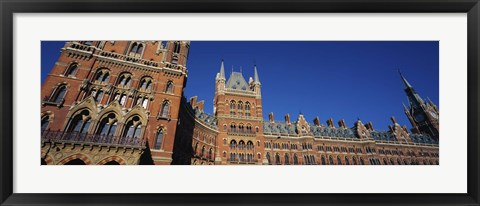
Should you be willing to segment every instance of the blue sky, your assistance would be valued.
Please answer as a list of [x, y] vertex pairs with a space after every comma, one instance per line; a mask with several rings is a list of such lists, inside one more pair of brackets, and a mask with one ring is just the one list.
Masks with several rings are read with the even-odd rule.
[[[398, 71], [399, 68], [423, 99], [428, 97], [439, 107], [439, 43], [435, 41], [358, 42], [310, 41], [192, 41], [187, 67], [189, 72], [185, 96], [189, 98], [196, 95], [201, 100], [205, 100], [205, 111], [212, 114], [215, 76], [219, 70], [221, 59], [224, 59], [227, 79], [232, 70], [242, 71], [246, 80], [253, 75], [253, 65], [256, 63], [262, 87], [263, 115], [268, 120], [268, 113], [273, 112], [276, 120], [283, 121], [285, 113], [289, 113], [293, 121], [301, 111], [310, 123], [318, 115], [323, 125], [330, 116], [337, 122], [343, 118], [350, 128], [358, 117], [364, 122], [372, 121], [375, 129], [386, 130], [391, 123], [390, 117], [394, 116], [401, 125], [406, 124], [410, 129], [410, 125], [404, 113], [402, 103], [408, 103]], [[42, 83], [58, 58], [63, 42], [42, 42]]]

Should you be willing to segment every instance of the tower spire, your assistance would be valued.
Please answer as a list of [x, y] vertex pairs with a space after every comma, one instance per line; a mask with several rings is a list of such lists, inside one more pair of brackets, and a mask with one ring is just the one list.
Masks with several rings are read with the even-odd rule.
[[410, 84], [402, 74], [399, 68], [398, 71], [402, 80], [404, 84], [405, 88], [411, 88], [412, 86]]
[[220, 75], [219, 75], [221, 79], [225, 79], [224, 63], [224, 62], [223, 58], [222, 58], [220, 71]]
[[260, 83], [257, 70], [256, 63], [254, 66], [254, 82], [256, 83]]

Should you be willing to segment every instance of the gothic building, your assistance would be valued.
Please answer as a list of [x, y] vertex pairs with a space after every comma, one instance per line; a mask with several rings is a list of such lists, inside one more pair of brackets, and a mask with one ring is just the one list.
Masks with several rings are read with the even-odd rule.
[[302, 114], [291, 120], [288, 113], [282, 122], [275, 120], [273, 113], [269, 113], [268, 120], [264, 120], [262, 104], [261, 84], [256, 65], [253, 69], [255, 75], [246, 80], [241, 72], [232, 72], [227, 79], [223, 59], [215, 79], [213, 114], [204, 113], [204, 102], [193, 97], [188, 100], [183, 95], [188, 73], [186, 66], [190, 41], [74, 41], [66, 43], [58, 60], [42, 86], [41, 141], [41, 164], [95, 164], [99, 165], [138, 164], [248, 165], [409, 165], [417, 164], [439, 165], [439, 132], [438, 109], [430, 100], [424, 101], [400, 73], [410, 105], [403, 108], [412, 126], [411, 131], [397, 123], [394, 117], [388, 131], [375, 130], [371, 122], [363, 124], [359, 119], [350, 127], [341, 119], [336, 127], [331, 117], [323, 125], [317, 116], [310, 124]]

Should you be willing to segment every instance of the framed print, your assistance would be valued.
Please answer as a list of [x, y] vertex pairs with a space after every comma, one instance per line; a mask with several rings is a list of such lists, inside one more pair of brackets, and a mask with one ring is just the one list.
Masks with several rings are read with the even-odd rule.
[[478, 114], [478, 1], [437, 1], [402, 2], [340, 1], [336, 2], [316, 1], [293, 2], [289, 1], [225, 2], [210, 1], [94, 2], [2, 2], [2, 115], [1, 190], [2, 205], [73, 204], [193, 205], [220, 204], [261, 205], [269, 204], [292, 205], [299, 204], [429, 204], [478, 205], [478, 133], [476, 129]]

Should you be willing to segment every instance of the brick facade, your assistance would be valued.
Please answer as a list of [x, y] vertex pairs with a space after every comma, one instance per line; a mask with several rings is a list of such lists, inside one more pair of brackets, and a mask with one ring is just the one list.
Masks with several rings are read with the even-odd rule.
[[223, 60], [215, 80], [214, 114], [204, 113], [204, 102], [192, 97], [187, 101], [183, 94], [187, 79], [186, 66], [190, 41], [100, 41], [78, 42], [72, 41], [65, 44], [58, 60], [42, 86], [42, 164], [183, 164], [222, 165], [227, 164], [264, 165], [269, 164], [298, 165], [395, 164], [439, 164], [438, 145], [438, 109], [432, 102], [422, 100], [405, 78], [401, 75], [410, 104], [404, 110], [412, 125], [411, 132], [397, 123], [394, 117], [388, 131], [375, 130], [371, 121], [365, 124], [358, 120], [350, 127], [341, 119], [336, 127], [332, 118], [322, 125], [318, 116], [310, 124], [301, 113], [294, 120], [288, 113], [282, 122], [275, 121], [273, 113], [268, 114], [268, 120], [264, 120], [262, 104], [261, 85], [256, 66], [253, 75], [247, 83], [241, 72], [234, 72], [226, 79]]

